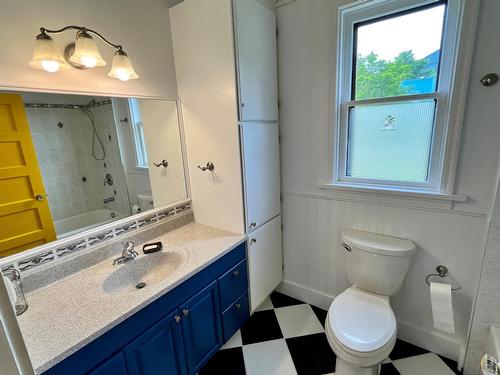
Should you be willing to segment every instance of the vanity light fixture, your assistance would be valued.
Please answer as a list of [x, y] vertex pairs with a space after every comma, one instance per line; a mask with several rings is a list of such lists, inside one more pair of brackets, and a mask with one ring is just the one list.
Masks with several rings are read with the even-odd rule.
[[[112, 43], [96, 31], [80, 26], [69, 25], [57, 30], [50, 30], [42, 27], [36, 38], [33, 57], [29, 63], [31, 67], [53, 73], [71, 66], [78, 69], [83, 70], [106, 65], [106, 61], [101, 56], [99, 50], [91, 34], [97, 35], [103, 42], [116, 49], [112, 62], [111, 70], [108, 74], [109, 77], [118, 79], [122, 81], [140, 78], [135, 72], [128, 56], [121, 45]], [[49, 34], [57, 34], [68, 30], [77, 30], [75, 43], [71, 43], [64, 49], [64, 57], [54, 40]]]

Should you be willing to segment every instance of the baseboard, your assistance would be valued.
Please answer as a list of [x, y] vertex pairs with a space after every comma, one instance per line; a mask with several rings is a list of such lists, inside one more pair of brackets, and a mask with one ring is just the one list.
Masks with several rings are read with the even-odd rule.
[[[436, 332], [432, 332], [413, 325], [409, 323], [398, 321], [398, 338], [446, 357], [457, 361], [460, 368], [463, 366], [463, 358], [464, 354], [463, 345], [459, 342]], [[335, 296], [324, 293], [304, 286], [288, 280], [284, 280], [277, 288], [277, 291], [292, 297], [327, 310], [331, 304]]]
[[288, 280], [283, 280], [281, 284], [276, 288], [277, 291], [310, 304], [319, 307], [323, 309], [328, 310], [335, 296], [330, 295], [304, 286]]
[[431, 351], [435, 353], [454, 360], [457, 361], [459, 368], [463, 368], [464, 356], [465, 352], [464, 352], [462, 343], [459, 341], [432, 331], [426, 330], [407, 322], [398, 321], [398, 338]]

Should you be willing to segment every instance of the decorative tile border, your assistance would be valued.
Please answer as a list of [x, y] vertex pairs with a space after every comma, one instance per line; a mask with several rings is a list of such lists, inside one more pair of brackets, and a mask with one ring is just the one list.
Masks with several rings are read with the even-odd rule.
[[180, 205], [176, 207], [175, 208], [176, 215], [177, 214], [191, 209], [191, 204], [192, 203], [188, 202], [187, 203]]
[[157, 221], [157, 214], [152, 214], [154, 215], [150, 215], [138, 220], [137, 222], [139, 228], [142, 228], [143, 226], [151, 224]]
[[22, 272], [46, 263], [51, 261], [55, 259], [55, 255], [53, 251], [49, 251], [47, 252], [28, 259], [18, 262], [17, 266], [19, 271]]
[[55, 252], [58, 257], [61, 257], [67, 255], [72, 254], [80, 250], [87, 248], [87, 242], [84, 238], [83, 240], [73, 242], [66, 245], [62, 247], [55, 249]]
[[111, 230], [104, 231], [97, 234], [89, 237], [87, 239], [89, 247], [90, 246], [102, 243], [103, 242], [114, 238], [113, 229], [109, 229]]
[[117, 236], [121, 235], [126, 234], [138, 228], [138, 225], [136, 221], [129, 223], [115, 228], [115, 235]]
[[176, 214], [176, 208], [174, 207], [159, 212], [158, 215], [158, 220], [161, 220], [167, 218]]
[[129, 220], [125, 219], [110, 224], [110, 226], [104, 230], [91, 232], [81, 237], [73, 238], [73, 240], [63, 244], [59, 243], [44, 245], [38, 254], [33, 256], [28, 252], [25, 257], [17, 257], [12, 262], [8, 262], [8, 257], [5, 263], [0, 262], [0, 268], [3, 273], [9, 269], [14, 268], [22, 273], [44, 264], [57, 260], [76, 253], [82, 252], [123, 235], [128, 234], [136, 230], [146, 228], [160, 223], [177, 215], [182, 214], [191, 210], [191, 202], [189, 201], [164, 209], [160, 209], [156, 212], [136, 217], [131, 217]]
[[1, 272], [4, 274], [6, 274], [11, 273], [9, 272], [16, 269], [14, 265], [8, 265], [6, 266], [5, 266], [1, 268]]
[[82, 109], [89, 108], [98, 107], [106, 105], [111, 105], [112, 103], [111, 99], [107, 99], [100, 102], [94, 101], [87, 105], [75, 104], [62, 104], [40, 103], [24, 103], [24, 108], [33, 108], [50, 109], [54, 108], [59, 109]]

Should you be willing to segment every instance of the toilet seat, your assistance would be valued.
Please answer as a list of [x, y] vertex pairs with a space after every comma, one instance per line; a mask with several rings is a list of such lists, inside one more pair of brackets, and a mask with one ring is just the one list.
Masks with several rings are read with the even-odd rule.
[[328, 340], [337, 355], [347, 361], [361, 367], [368, 367], [381, 362], [390, 354], [396, 339], [396, 320], [387, 297], [377, 295], [351, 287], [336, 297], [329, 309], [325, 328]]
[[354, 288], [350, 288], [335, 298], [329, 310], [329, 325], [331, 332], [343, 347], [350, 351], [361, 354], [373, 352], [385, 346], [396, 333], [396, 320], [387, 298], [380, 296]]

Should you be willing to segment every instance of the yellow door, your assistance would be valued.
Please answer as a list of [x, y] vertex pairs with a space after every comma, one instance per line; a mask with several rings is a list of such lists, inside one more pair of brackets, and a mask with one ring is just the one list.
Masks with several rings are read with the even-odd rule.
[[46, 197], [46, 193], [43, 184], [21, 96], [14, 94], [0, 94], [0, 257], [6, 256], [55, 240], [56, 236]]

